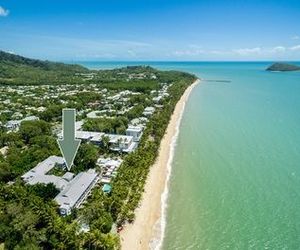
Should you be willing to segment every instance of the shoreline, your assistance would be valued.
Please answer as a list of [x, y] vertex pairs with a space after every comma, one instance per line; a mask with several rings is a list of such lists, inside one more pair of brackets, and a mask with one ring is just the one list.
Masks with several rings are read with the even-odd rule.
[[173, 151], [174, 151], [179, 131], [180, 122], [184, 111], [186, 101], [187, 101], [192, 90], [201, 81], [197, 78], [185, 91], [176, 105], [168, 125], [164, 136], [161, 141], [158, 156], [155, 163], [150, 169], [145, 186], [145, 190], [139, 206], [135, 211], [135, 221], [131, 224], [126, 224], [123, 231], [120, 232], [121, 250], [159, 249], [161, 246], [164, 234], [165, 224], [165, 218], [166, 202], [168, 195], [168, 182], [171, 171], [171, 166], [173, 158]]

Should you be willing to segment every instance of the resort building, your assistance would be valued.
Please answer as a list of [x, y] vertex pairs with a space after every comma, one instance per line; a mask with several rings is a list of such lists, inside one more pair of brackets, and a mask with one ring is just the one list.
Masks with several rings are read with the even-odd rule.
[[110, 134], [108, 134], [104, 135], [109, 137], [110, 150], [122, 152], [129, 153], [134, 151], [138, 145], [133, 139], [133, 136], [124, 135]]
[[72, 208], [78, 208], [86, 198], [89, 194], [91, 189], [94, 187], [98, 180], [98, 176], [94, 169], [90, 169], [86, 172], [82, 172], [74, 177], [74, 174], [70, 172], [66, 172], [63, 176], [58, 176], [47, 174], [52, 169], [57, 166], [65, 169], [64, 158], [55, 156], [50, 156], [45, 160], [40, 163], [35, 167], [26, 173], [21, 177], [27, 184], [32, 185], [39, 183], [48, 184], [53, 183], [60, 192], [55, 198], [55, 200], [60, 206], [59, 210], [61, 215], [70, 215]]
[[161, 101], [163, 97], [164, 96], [156, 96], [158, 97], [153, 97], [152, 100], [157, 103]]
[[121, 159], [103, 158], [99, 157], [97, 161], [97, 165], [101, 167], [101, 178], [100, 182], [103, 183], [110, 183], [112, 177], [116, 177], [118, 168], [119, 168], [122, 162], [122, 160]]
[[130, 121], [130, 125], [133, 126], [139, 126], [143, 128], [147, 126], [146, 125], [148, 121], [149, 120], [145, 117], [138, 117], [140, 118], [135, 118]]
[[[81, 140], [84, 142], [90, 142], [97, 145], [102, 145], [103, 136], [104, 137], [108, 137], [109, 141], [110, 150], [115, 151], [127, 153], [133, 152], [136, 148], [138, 145], [137, 143], [140, 138], [142, 134], [142, 127], [140, 128], [137, 127], [133, 128], [129, 128], [128, 133], [132, 133], [134, 135], [126, 135], [110, 134], [106, 134], [102, 132], [84, 131], [81, 130], [83, 123], [82, 121], [75, 123], [75, 130], [76, 128], [75, 136], [76, 138]], [[61, 139], [62, 137], [62, 133], [60, 130], [57, 136]]]
[[45, 160], [41, 162], [35, 167], [20, 177], [25, 181], [25, 182], [31, 185], [37, 184], [40, 183], [46, 184], [53, 183], [57, 189], [62, 190], [65, 188], [68, 183], [68, 181], [64, 178], [53, 175], [47, 175], [48, 172], [56, 166], [64, 169], [65, 167], [65, 163], [63, 158], [62, 157], [54, 156], [50, 156]]
[[71, 210], [75, 208], [78, 208], [83, 203], [90, 193], [91, 189], [95, 186], [98, 180], [98, 176], [94, 169], [90, 169], [86, 172], [82, 172], [80, 173], [71, 180], [68, 184], [55, 198], [55, 200], [59, 205], [60, 214], [64, 216], [64, 215], [68, 215], [71, 214]]
[[76, 131], [76, 135], [75, 135], [77, 139], [80, 139], [85, 142], [89, 142], [90, 141], [95, 143], [98, 144], [102, 141], [102, 137], [106, 134], [105, 133], [99, 132], [80, 131]]
[[146, 116], [150, 116], [155, 112], [155, 108], [153, 107], [146, 107], [144, 110], [143, 115]]
[[133, 141], [138, 142], [140, 139], [143, 133], [143, 127], [139, 126], [129, 126], [126, 131], [126, 135], [131, 136], [133, 137]]

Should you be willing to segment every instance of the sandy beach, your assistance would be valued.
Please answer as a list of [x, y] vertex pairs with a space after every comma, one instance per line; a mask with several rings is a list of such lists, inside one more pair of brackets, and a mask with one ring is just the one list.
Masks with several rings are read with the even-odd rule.
[[145, 189], [140, 206], [135, 210], [136, 217], [134, 223], [126, 225], [120, 235], [121, 241], [121, 246], [123, 250], [153, 249], [157, 244], [157, 240], [161, 235], [162, 228], [161, 224], [162, 208], [162, 200], [164, 200], [163, 194], [164, 194], [168, 178], [168, 174], [170, 170], [167, 166], [171, 164], [172, 153], [172, 149], [178, 133], [178, 128], [185, 105], [192, 90], [201, 80], [196, 80], [193, 84], [188, 87], [177, 104], [173, 113], [165, 134], [161, 142], [159, 154], [155, 164], [151, 168], [145, 185]]

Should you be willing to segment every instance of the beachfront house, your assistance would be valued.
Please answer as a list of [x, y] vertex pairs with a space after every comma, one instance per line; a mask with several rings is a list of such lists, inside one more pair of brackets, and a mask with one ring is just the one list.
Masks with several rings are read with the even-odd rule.
[[102, 177], [100, 181], [102, 183], [110, 183], [112, 177], [116, 177], [117, 173], [117, 171], [119, 168], [122, 162], [122, 160], [120, 159], [104, 158], [100, 157], [97, 161], [97, 165], [101, 167], [101, 177]]
[[135, 118], [130, 121], [130, 125], [133, 126], [139, 126], [143, 128], [145, 127], [148, 121], [149, 120], [145, 117], [138, 117], [140, 118]]
[[131, 136], [124, 135], [110, 134], [105, 135], [109, 137], [110, 150], [115, 151], [129, 153], [133, 151], [134, 151], [137, 146], [137, 143], [133, 141], [133, 137]]
[[140, 139], [143, 133], [143, 127], [141, 126], [129, 126], [126, 130], [126, 135], [131, 136], [133, 137], [133, 141], [138, 142]]

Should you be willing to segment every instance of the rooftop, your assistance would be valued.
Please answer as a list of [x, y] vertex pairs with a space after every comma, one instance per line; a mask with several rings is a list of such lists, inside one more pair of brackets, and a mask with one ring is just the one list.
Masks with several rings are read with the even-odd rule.
[[92, 169], [91, 169], [86, 172], [82, 172], [75, 176], [73, 180], [69, 182], [65, 189], [58, 194], [55, 198], [56, 202], [61, 206], [69, 208], [78, 207], [80, 204], [83, 197], [86, 192], [95, 181], [97, 177], [97, 173]]

